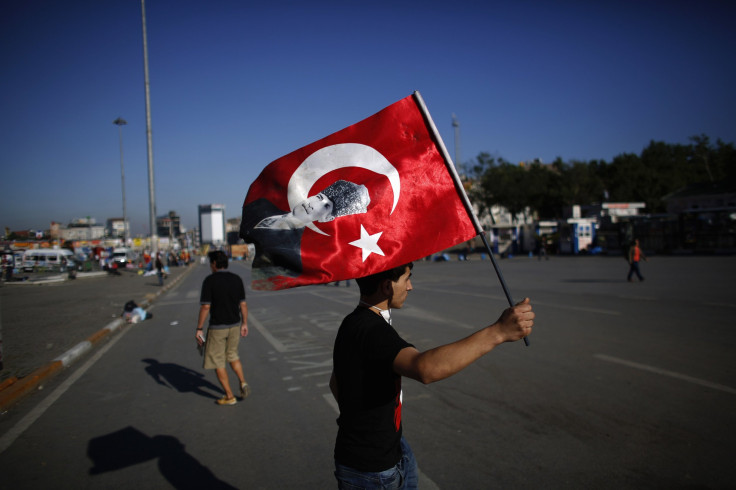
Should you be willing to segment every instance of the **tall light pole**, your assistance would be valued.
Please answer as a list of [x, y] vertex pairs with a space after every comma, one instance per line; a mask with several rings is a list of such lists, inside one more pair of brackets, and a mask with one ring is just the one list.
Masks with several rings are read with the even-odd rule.
[[154, 183], [154, 171], [150, 104], [150, 88], [148, 62], [147, 33], [146, 27], [145, 0], [141, 0], [142, 18], [143, 51], [144, 59], [144, 84], [145, 90], [146, 124], [148, 160], [149, 203], [149, 216], [152, 256], [155, 257], [158, 251], [158, 240], [156, 234], [156, 213]]
[[112, 123], [118, 126], [119, 132], [120, 158], [121, 171], [122, 193], [123, 215], [123, 246], [127, 247], [128, 232], [125, 191], [125, 179], [123, 159], [123, 149], [122, 130], [122, 126], [128, 124], [125, 120], [119, 117]]
[[457, 119], [455, 114], [453, 112], [452, 117], [452, 125], [454, 128], [454, 135], [455, 157], [455, 166], [461, 165], [460, 158], [461, 158], [460, 151], [460, 130], [459, 123]]

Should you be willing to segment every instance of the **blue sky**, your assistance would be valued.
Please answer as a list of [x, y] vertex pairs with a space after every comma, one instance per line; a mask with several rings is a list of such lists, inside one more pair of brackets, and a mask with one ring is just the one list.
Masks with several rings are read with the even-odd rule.
[[[238, 217], [248, 187], [268, 162], [367, 117], [419, 89], [449, 150], [454, 157], [453, 112], [460, 122], [461, 161], [466, 162], [484, 151], [513, 162], [540, 158], [544, 161], [610, 159], [621, 153], [639, 153], [652, 140], [683, 144], [700, 133], [729, 142], [736, 142], [736, 29], [736, 5], [729, 1], [653, 2], [502, 2], [480, 1], [428, 2], [378, 1], [245, 2], [233, 0], [150, 0], [146, 1], [157, 216], [174, 209], [188, 229], [197, 225], [197, 204], [225, 203], [228, 217]], [[48, 229], [51, 220], [65, 224], [75, 218], [93, 216], [99, 223], [122, 214], [118, 128], [111, 122], [119, 116], [129, 122], [123, 129], [127, 208], [133, 236], [148, 234], [149, 202], [140, 2], [136, 0], [13, 0], [0, 4], [0, 168], [0, 226], [15, 229]]]

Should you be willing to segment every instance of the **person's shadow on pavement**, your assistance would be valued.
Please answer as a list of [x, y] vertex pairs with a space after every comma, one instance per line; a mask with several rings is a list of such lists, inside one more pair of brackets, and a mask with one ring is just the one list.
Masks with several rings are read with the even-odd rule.
[[203, 489], [234, 490], [234, 487], [216, 477], [210, 469], [203, 465], [186, 451], [184, 446], [177, 438], [167, 435], [158, 435], [151, 437], [130, 426], [118, 431], [91, 439], [88, 444], [87, 453], [94, 465], [89, 471], [90, 476], [117, 470], [156, 459], [161, 474], [175, 489], [199, 488]]
[[[145, 367], [145, 371], [159, 384], [176, 390], [182, 393], [187, 393], [191, 392], [209, 398], [218, 399], [225, 393], [221, 388], [205, 379], [203, 374], [188, 368], [172, 363], [161, 363], [154, 359], [147, 358], [141, 360], [149, 365]], [[218, 393], [217, 395], [203, 390], [203, 387]]]

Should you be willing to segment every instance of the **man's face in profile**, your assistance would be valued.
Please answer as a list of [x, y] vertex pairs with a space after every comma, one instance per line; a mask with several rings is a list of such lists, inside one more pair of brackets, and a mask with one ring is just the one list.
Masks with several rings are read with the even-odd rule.
[[310, 197], [298, 204], [292, 211], [294, 217], [305, 224], [317, 221], [325, 222], [333, 219], [332, 214], [333, 202], [322, 193], [318, 194]]

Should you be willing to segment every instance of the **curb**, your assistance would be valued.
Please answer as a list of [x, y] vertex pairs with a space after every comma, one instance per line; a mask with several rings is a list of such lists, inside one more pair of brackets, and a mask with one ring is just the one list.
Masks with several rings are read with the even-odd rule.
[[[63, 282], [71, 280], [67, 273], [59, 274], [45, 277], [41, 279], [21, 280], [17, 281], [3, 282], [4, 285], [11, 286], [41, 285], [45, 284]], [[79, 272], [75, 275], [75, 279], [80, 279], [103, 276], [107, 275], [108, 273], [104, 271], [94, 271], [92, 272]]]
[[[45, 381], [73, 363], [103, 339], [121, 329], [125, 324], [121, 317], [114, 320], [92, 335], [46, 365], [21, 378], [8, 378], [0, 384], [0, 413], [4, 412], [10, 407], [37, 388]], [[162, 294], [172, 288], [192, 271], [196, 264], [192, 264], [180, 275], [170, 281], [153, 295], [148, 295], [139, 305], [144, 308], [149, 306]]]

